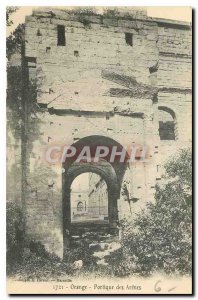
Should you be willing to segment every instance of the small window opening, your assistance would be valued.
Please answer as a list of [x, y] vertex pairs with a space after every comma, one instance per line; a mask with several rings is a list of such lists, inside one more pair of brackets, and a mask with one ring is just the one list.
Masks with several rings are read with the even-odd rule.
[[165, 122], [160, 121], [159, 124], [159, 131], [160, 139], [163, 140], [175, 140], [175, 136], [174, 129], [175, 126], [173, 121], [169, 121]]
[[84, 207], [82, 202], [78, 202], [77, 207], [77, 211], [83, 211]]
[[65, 32], [65, 26], [63, 25], [58, 25], [57, 28], [57, 45], [60, 46], [64, 46], [66, 45]]
[[109, 120], [110, 116], [110, 114], [108, 113], [106, 113], [106, 120]]
[[127, 45], [133, 46], [133, 34], [131, 33], [125, 33], [125, 40]]
[[42, 36], [40, 29], [38, 29], [37, 32], [37, 36]]
[[36, 58], [34, 57], [26, 57], [26, 59], [25, 57], [28, 68], [36, 68]]
[[175, 121], [172, 116], [169, 112], [163, 110], [159, 110], [159, 132], [160, 140], [175, 140]]
[[74, 56], [78, 57], [79, 56], [79, 52], [78, 51], [74, 51]]
[[[109, 224], [109, 212], [108, 187], [105, 180], [99, 175], [95, 173], [90, 172], [86, 172], [77, 176], [74, 180], [71, 185], [70, 201], [71, 223], [79, 223], [79, 224], [83, 222], [91, 224]], [[81, 199], [79, 196], [80, 193]]]

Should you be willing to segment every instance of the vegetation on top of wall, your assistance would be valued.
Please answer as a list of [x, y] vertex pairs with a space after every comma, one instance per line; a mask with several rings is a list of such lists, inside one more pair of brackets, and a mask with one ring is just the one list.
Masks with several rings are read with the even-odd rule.
[[80, 14], [92, 16], [93, 15], [98, 15], [98, 14], [95, 7], [89, 7], [83, 6], [81, 7], [77, 7], [74, 9], [73, 9], [66, 11], [70, 14], [74, 14], [78, 15]]
[[6, 39], [6, 55], [8, 59], [9, 60], [12, 56], [12, 55], [17, 53], [20, 54], [21, 54], [22, 47], [22, 43], [24, 36], [25, 24], [19, 24], [15, 30], [14, 31], [14, 32], [9, 35]]
[[113, 7], [105, 8], [99, 11], [97, 8], [93, 7], [77, 7], [77, 8], [70, 10], [67, 11], [67, 13], [80, 16], [79, 17], [79, 21], [83, 23], [82, 20], [85, 22], [89, 23], [87, 26], [91, 23], [88, 18], [86, 20], [86, 17], [95, 16], [101, 16], [101, 24], [102, 22], [102, 17], [107, 18], [131, 20], [137, 19], [139, 15], [139, 11], [135, 11], [132, 13], [122, 10], [122, 11], [117, 8], [118, 7]]
[[69, 15], [70, 14], [77, 15], [78, 19], [78, 21], [82, 23], [83, 24], [85, 28], [91, 28], [91, 22], [89, 18], [91, 16], [97, 16], [99, 15], [94, 7], [77, 7], [77, 8], [70, 10], [68, 10]]
[[103, 12], [103, 16], [107, 18], [118, 18], [120, 14], [118, 8], [105, 8]]
[[13, 21], [11, 19], [11, 15], [15, 12], [17, 12], [15, 11], [19, 8], [15, 6], [9, 6], [7, 7], [6, 8], [6, 24], [7, 26], [11, 26], [13, 23]]
[[140, 11], [136, 10], [138, 11], [133, 11], [133, 13], [126, 11], [122, 10], [122, 11], [115, 7], [111, 7], [113, 8], [108, 8], [104, 9], [103, 13], [103, 17], [108, 18], [120, 19], [131, 20], [137, 19], [139, 16]]
[[[7, 65], [7, 99], [6, 103], [8, 108], [7, 113], [12, 115], [10, 117], [8, 114], [8, 120], [9, 120], [8, 124], [14, 135], [18, 140], [21, 136], [22, 114], [23, 116], [22, 109], [22, 102], [21, 98], [22, 92], [22, 71], [21, 64], [22, 46], [24, 38], [25, 30], [24, 24], [19, 24], [15, 30], [6, 38], [6, 56], [8, 60]], [[6, 23], [8, 27], [12, 25], [10, 18], [11, 14], [16, 11], [16, 7], [6, 7]], [[13, 55], [17, 54], [17, 63], [13, 64], [11, 61]]]
[[81, 15], [81, 13], [78, 17], [78, 21], [82, 23], [83, 24], [85, 28], [89, 28], [90, 30], [91, 26], [91, 23], [89, 19], [84, 15]]

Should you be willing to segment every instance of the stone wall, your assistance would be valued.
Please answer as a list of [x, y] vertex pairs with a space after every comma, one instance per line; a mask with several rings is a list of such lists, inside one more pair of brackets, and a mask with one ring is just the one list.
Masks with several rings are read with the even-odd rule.
[[[122, 183], [126, 184], [131, 201], [132, 213], [136, 212], [145, 205], [146, 201], [153, 201], [155, 182], [161, 178], [160, 167], [163, 161], [169, 155], [180, 148], [190, 145], [191, 137], [191, 33], [189, 25], [148, 18], [145, 13], [139, 14], [112, 16], [97, 14], [80, 14], [59, 10], [46, 10], [40, 11], [34, 11], [32, 16], [26, 17], [26, 48], [25, 53], [28, 64], [30, 79], [37, 79], [37, 101], [40, 111], [37, 115], [40, 132], [29, 134], [29, 166], [27, 202], [27, 231], [31, 237], [42, 241], [50, 251], [54, 251], [61, 256], [63, 251], [62, 198], [62, 174], [63, 170], [61, 162], [53, 165], [46, 162], [45, 153], [49, 146], [56, 145], [60, 146], [71, 145], [76, 141], [88, 136], [108, 137], [126, 147], [134, 143], [147, 146], [149, 153], [148, 162], [136, 162], [127, 167]], [[176, 141], [160, 141], [158, 127], [158, 107], [167, 108], [173, 111], [176, 125]], [[121, 194], [118, 203], [119, 219], [131, 215], [128, 202]], [[57, 46], [57, 25], [65, 25], [65, 46]], [[129, 34], [131, 45], [126, 42], [126, 33]]]
[[95, 215], [101, 215], [104, 219], [104, 217], [108, 217], [108, 190], [107, 185], [104, 179], [100, 177], [96, 174], [94, 173], [90, 173], [89, 186], [89, 200], [88, 202], [89, 212], [93, 213]]
[[191, 146], [192, 136], [192, 93], [192, 30], [183, 24], [179, 26], [175, 26], [175, 24], [166, 24], [166, 25], [159, 23], [158, 29], [159, 39], [158, 37], [159, 60], [158, 77], [157, 84], [161, 89], [158, 95], [158, 106], [168, 107], [175, 113], [176, 141], [161, 141], [161, 161], [163, 162], [167, 157], [167, 152], [173, 153], [179, 149], [177, 148], [183, 148]]

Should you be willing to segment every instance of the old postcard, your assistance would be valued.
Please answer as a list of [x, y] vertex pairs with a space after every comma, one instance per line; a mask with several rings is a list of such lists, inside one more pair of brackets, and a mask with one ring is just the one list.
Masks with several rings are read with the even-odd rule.
[[188, 7], [118, 7], [6, 7], [7, 35], [7, 290], [8, 294], [128, 294], [192, 294], [192, 77], [192, 10]]

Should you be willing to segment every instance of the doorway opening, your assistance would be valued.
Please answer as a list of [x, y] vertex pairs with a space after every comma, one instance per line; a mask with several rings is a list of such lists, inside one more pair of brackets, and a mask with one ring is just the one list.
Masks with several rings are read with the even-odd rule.
[[[75, 157], [71, 157], [64, 162], [63, 165], [64, 170], [62, 179], [63, 189], [63, 231], [64, 253], [67, 253], [67, 249], [71, 247], [72, 241], [79, 237], [81, 238], [91, 236], [104, 238], [106, 236], [117, 236], [119, 228], [118, 227], [118, 205], [117, 201], [120, 196], [120, 191], [123, 177], [127, 167], [127, 161], [121, 162], [117, 159], [111, 161], [109, 156], [102, 158], [95, 162], [92, 156], [95, 153], [98, 146], [105, 146], [112, 150], [112, 146], [117, 146], [117, 151], [121, 153], [123, 146], [109, 137], [99, 136], [89, 136], [79, 140], [72, 145], [80, 152], [84, 146], [90, 146], [91, 152], [91, 158], [89, 162], [83, 159], [79, 161]], [[83, 181], [88, 181], [86, 188], [82, 186], [79, 191], [79, 182], [81, 186]]]
[[74, 179], [71, 185], [71, 194], [70, 199], [71, 203], [70, 207], [71, 211], [71, 224], [84, 223], [105, 224], [109, 224], [108, 211], [108, 188], [106, 183], [104, 179], [99, 175], [95, 173], [91, 172], [87, 172], [79, 175]]

